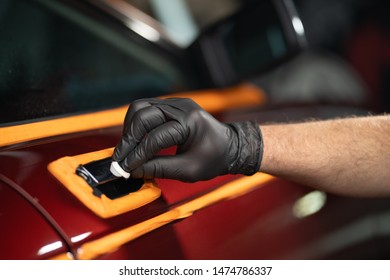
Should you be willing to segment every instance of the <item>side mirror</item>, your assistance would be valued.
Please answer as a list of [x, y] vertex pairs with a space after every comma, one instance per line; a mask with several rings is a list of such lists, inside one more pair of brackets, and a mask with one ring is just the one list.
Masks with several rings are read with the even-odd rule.
[[210, 83], [216, 86], [227, 86], [246, 78], [260, 74], [279, 64], [304, 48], [306, 44], [303, 26], [294, 6], [292, 0], [276, 0], [258, 1], [246, 1], [242, 9], [235, 14], [215, 24], [203, 32], [189, 49], [193, 57], [198, 60], [193, 63], [198, 63], [207, 76], [211, 79]]

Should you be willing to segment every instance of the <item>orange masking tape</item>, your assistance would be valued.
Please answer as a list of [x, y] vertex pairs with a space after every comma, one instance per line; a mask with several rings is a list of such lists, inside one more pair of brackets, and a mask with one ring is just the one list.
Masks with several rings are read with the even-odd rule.
[[[48, 137], [66, 134], [92, 130], [122, 125], [128, 106], [125, 106], [114, 109], [108, 110], [49, 120], [5, 127], [0, 127], [0, 147], [6, 146]], [[163, 96], [161, 98], [181, 97], [192, 99], [207, 111], [211, 113], [217, 113], [226, 110], [260, 105], [265, 103], [265, 95], [263, 91], [254, 85], [247, 84], [237, 86], [220, 90], [216, 89], [181, 93]]]
[[174, 94], [160, 97], [163, 98], [171, 98], [175, 97], [190, 98], [198, 104], [204, 109], [210, 113], [217, 113], [225, 110], [242, 108], [261, 105], [265, 103], [266, 99], [264, 91], [257, 87], [251, 84], [248, 83], [219, 90], [208, 90]]
[[120, 125], [123, 120], [127, 110], [127, 105], [119, 108], [92, 113], [84, 114], [56, 119], [48, 120], [37, 122], [6, 127], [0, 127], [0, 147], [11, 145], [43, 138], [77, 132], [85, 131]]
[[[249, 177], [243, 177], [223, 185], [216, 189], [208, 193], [172, 209], [162, 214], [106, 236], [84, 244], [78, 249], [78, 259], [94, 259], [107, 253], [113, 252], [125, 244], [152, 231], [177, 220], [191, 216], [195, 212], [209, 206], [221, 201], [238, 197], [250, 192], [269, 182], [275, 178], [270, 175], [262, 173], [257, 173]], [[61, 254], [51, 259], [73, 259], [69, 254]]]
[[111, 200], [103, 194], [99, 197], [95, 196], [91, 187], [86, 182], [86, 181], [75, 173], [76, 168], [80, 165], [111, 156], [114, 148], [110, 148], [102, 150], [70, 157], [63, 157], [49, 164], [48, 169], [52, 174], [59, 181], [75, 196], [86, 206], [96, 214], [103, 218], [107, 218], [115, 216], [143, 206], [158, 198], [161, 194], [161, 190], [154, 181], [145, 181], [143, 185], [138, 191], [130, 193], [124, 196]]

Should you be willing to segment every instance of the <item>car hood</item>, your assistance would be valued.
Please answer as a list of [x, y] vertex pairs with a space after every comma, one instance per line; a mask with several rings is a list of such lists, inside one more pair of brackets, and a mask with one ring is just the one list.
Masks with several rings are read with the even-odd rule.
[[54, 226], [56, 223], [37, 202], [37, 199], [32, 197], [12, 181], [2, 174], [0, 174], [0, 222], [3, 230], [0, 231], [0, 259], [46, 259], [56, 254], [65, 253], [70, 250], [68, 243], [64, 234], [58, 227]]
[[[259, 186], [246, 195], [216, 204], [205, 211], [200, 211], [189, 219], [169, 227], [165, 227], [155, 234], [144, 236], [140, 242], [129, 242], [126, 252], [136, 252], [138, 255], [113, 256], [113, 258], [164, 258], [168, 255], [175, 258], [316, 258], [329, 255], [335, 251], [351, 245], [351, 239], [340, 234], [369, 214], [374, 226], [379, 216], [374, 213], [388, 209], [388, 200], [375, 201], [342, 198], [326, 194], [326, 202], [319, 213], [305, 217], [296, 216], [293, 210], [299, 200], [314, 190], [277, 179], [263, 187]], [[58, 136], [18, 146], [0, 152], [0, 183], [1, 199], [6, 199], [7, 210], [3, 206], [2, 211], [6, 211], [9, 218], [4, 219], [5, 215], [0, 216], [8, 229], [6, 238], [1, 238], [2, 245], [13, 236], [30, 243], [31, 253], [22, 255], [26, 258], [33, 258], [31, 254], [44, 251], [40, 258], [55, 256], [66, 251], [74, 253], [84, 244], [102, 239], [108, 235], [122, 231], [147, 222], [156, 222], [149, 227], [155, 229], [162, 225], [161, 220], [152, 220], [158, 217], [224, 186], [228, 183], [241, 180], [241, 176], [221, 176], [212, 180], [188, 184], [174, 180], [160, 179], [156, 181], [162, 192], [162, 196], [153, 202], [134, 210], [111, 218], [103, 219], [95, 214], [70, 192], [48, 171], [47, 167], [51, 162], [66, 156], [73, 156], [113, 147], [119, 141], [122, 131], [120, 126]], [[46, 236], [42, 231], [50, 235], [45, 241], [30, 236]], [[166, 247], [160, 250], [151, 247], [156, 244], [162, 245], [165, 241]], [[331, 249], [323, 244], [335, 244], [340, 247]], [[252, 250], [255, 243], [262, 250]], [[376, 229], [369, 224], [368, 233]], [[371, 240], [371, 235], [367, 235], [367, 240]]]
[[[62, 234], [66, 246], [73, 247], [92, 239], [109, 234], [156, 216], [167, 211], [172, 206], [195, 197], [200, 194], [233, 179], [238, 176], [222, 176], [210, 181], [189, 184], [173, 180], [161, 179], [156, 182], [162, 190], [162, 197], [140, 208], [109, 219], [102, 219], [90, 210], [60, 183], [47, 169], [48, 164], [62, 157], [82, 154], [112, 147], [117, 143], [121, 135], [121, 126], [104, 129], [56, 137], [46, 141], [34, 143], [34, 145], [25, 145], [17, 149], [0, 152], [0, 174], [20, 191], [30, 203], [32, 207], [31, 211], [38, 212], [54, 230]], [[26, 212], [26, 217], [30, 216]]]
[[[64, 245], [72, 250], [81, 244], [120, 230], [156, 216], [165, 212], [173, 206], [191, 199], [207, 191], [233, 179], [238, 176], [222, 176], [206, 182], [188, 184], [173, 180], [155, 180], [162, 191], [162, 197], [140, 208], [118, 216], [107, 219], [100, 218], [91, 211], [60, 183], [48, 170], [48, 165], [59, 158], [83, 154], [113, 147], [117, 144], [121, 136], [121, 127], [126, 107], [116, 109], [70, 117], [0, 128], [4, 136], [0, 140], [0, 144], [5, 147], [0, 150], [0, 175], [24, 195], [24, 199], [28, 200], [35, 212], [39, 213], [55, 232], [60, 234]], [[258, 87], [245, 84], [233, 88], [224, 90], [192, 92], [178, 95], [178, 96], [192, 98], [211, 113], [217, 113], [228, 108], [239, 108], [264, 102], [264, 94]], [[242, 95], [246, 98], [237, 98], [237, 91]]]

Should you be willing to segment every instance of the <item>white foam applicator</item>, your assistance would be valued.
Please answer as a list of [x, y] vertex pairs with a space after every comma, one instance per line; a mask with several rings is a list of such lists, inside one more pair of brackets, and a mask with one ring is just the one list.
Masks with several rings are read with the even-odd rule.
[[111, 164], [110, 168], [110, 172], [117, 177], [125, 177], [123, 178], [128, 179], [130, 177], [130, 173], [127, 172], [123, 170], [117, 161], [113, 161]]

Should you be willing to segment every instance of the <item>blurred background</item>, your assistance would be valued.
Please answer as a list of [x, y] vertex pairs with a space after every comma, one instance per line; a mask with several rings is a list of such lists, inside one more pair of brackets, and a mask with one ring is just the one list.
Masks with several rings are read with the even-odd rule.
[[296, 0], [296, 4], [304, 24], [308, 42], [312, 48], [321, 49], [328, 51], [342, 58], [359, 75], [366, 87], [368, 105], [378, 109], [388, 111], [390, 107], [390, 97], [389, 93], [390, 85], [390, 50], [389, 43], [390, 19], [388, 15], [388, 2], [381, 0], [332, 0], [328, 1], [318, 0], [310, 1], [300, 0]]
[[45, 0], [23, 1], [2, 0], [0, 4], [0, 33], [2, 40], [0, 47], [0, 117], [3, 123], [8, 123], [123, 105], [139, 98], [159, 96], [179, 92], [211, 88], [221, 88], [248, 81], [265, 90], [269, 107], [285, 104], [339, 104], [362, 108], [374, 113], [387, 112], [390, 108], [390, 75], [389, 20], [386, 0], [292, 0], [299, 15], [291, 18], [297, 37], [293, 43], [288, 42], [286, 26], [281, 27], [289, 18], [275, 15], [269, 3], [290, 3], [290, 0], [259, 1], [253, 0], [168, 0], [99, 0], [77, 1], [72, 0], [50, 1]]
[[[387, 0], [294, 0], [295, 4], [304, 26], [308, 47], [307, 52], [294, 61], [293, 65], [285, 66], [288, 70], [264, 81], [260, 84], [267, 88], [275, 102], [281, 101], [314, 100], [330, 98], [362, 105], [376, 111], [388, 111], [390, 107], [390, 51], [389, 42], [390, 20]], [[170, 16], [180, 15], [175, 8], [180, 7], [181, 0], [164, 2], [156, 0], [126, 0], [131, 4], [160, 21], [175, 33], [182, 33], [183, 37], [177, 36], [183, 45], [193, 40], [199, 32], [219, 20], [232, 14], [248, 1], [232, 0], [184, 0], [189, 10], [187, 19], [180, 17], [168, 19], [159, 13], [162, 4], [171, 12]], [[279, 85], [282, 78], [284, 85]], [[183, 24], [176, 24], [179, 20]], [[304, 81], [309, 83], [304, 85]]]

